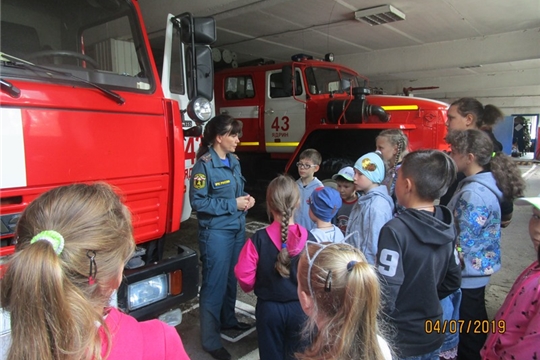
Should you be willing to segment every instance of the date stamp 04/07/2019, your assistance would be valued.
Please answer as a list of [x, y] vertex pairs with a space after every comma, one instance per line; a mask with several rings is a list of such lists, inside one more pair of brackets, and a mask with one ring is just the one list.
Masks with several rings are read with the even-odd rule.
[[504, 334], [506, 331], [506, 324], [505, 320], [435, 320], [437, 321], [429, 320], [425, 320], [424, 329], [427, 334], [436, 333], [442, 334], [445, 333], [463, 333], [482, 334], [497, 333]]

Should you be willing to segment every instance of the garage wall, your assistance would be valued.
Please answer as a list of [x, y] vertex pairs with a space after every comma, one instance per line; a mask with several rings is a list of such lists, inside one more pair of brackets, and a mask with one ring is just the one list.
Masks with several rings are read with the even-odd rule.
[[491, 103], [501, 108], [505, 114], [540, 114], [540, 28], [526, 30], [480, 37], [364, 53], [337, 57], [336, 61], [351, 67], [370, 78], [370, 86], [381, 88], [387, 94], [403, 94], [403, 88], [437, 86], [439, 89], [411, 91], [414, 96], [432, 98], [450, 103], [460, 97], [466, 96], [477, 97], [483, 104]]

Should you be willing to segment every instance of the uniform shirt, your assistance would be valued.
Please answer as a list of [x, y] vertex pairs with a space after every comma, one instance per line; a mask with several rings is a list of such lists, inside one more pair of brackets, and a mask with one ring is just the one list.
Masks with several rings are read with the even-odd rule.
[[199, 223], [199, 227], [205, 228], [234, 230], [244, 228], [246, 212], [237, 209], [236, 197], [247, 195], [244, 191], [245, 180], [241, 173], [241, 169], [240, 164], [236, 155], [229, 153], [227, 157], [230, 163], [230, 167], [226, 166], [219, 157], [212, 147], [208, 152], [200, 157], [195, 164], [192, 170], [190, 189], [190, 200], [192, 208], [197, 211], [197, 216]]

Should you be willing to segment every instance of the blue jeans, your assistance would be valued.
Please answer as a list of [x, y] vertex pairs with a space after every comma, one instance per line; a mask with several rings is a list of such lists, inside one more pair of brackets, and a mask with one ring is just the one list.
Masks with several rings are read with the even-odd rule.
[[[462, 295], [461, 289], [458, 289], [453, 293], [441, 300], [440, 299], [441, 306], [443, 310], [443, 316], [442, 321], [448, 324], [452, 321], [456, 324], [459, 319], [459, 311]], [[445, 340], [443, 344], [440, 349], [441, 352], [447, 351], [452, 349], [458, 346], [459, 340], [459, 331], [451, 333], [448, 329], [445, 334]], [[446, 327], [449, 329], [452, 327], [448, 326]], [[459, 323], [457, 327], [459, 329]]]
[[418, 356], [414, 356], [402, 358], [399, 358], [399, 360], [439, 360], [439, 349], [436, 350], [430, 353]]
[[238, 322], [235, 315], [235, 306], [237, 290], [237, 283], [233, 268], [237, 263], [239, 254], [245, 242], [245, 231], [243, 227], [238, 230], [227, 230], [199, 229], [199, 246], [202, 265], [202, 284], [200, 292], [200, 316], [201, 338], [203, 350], [212, 351], [222, 347], [220, 332], [220, 327], [234, 327]]

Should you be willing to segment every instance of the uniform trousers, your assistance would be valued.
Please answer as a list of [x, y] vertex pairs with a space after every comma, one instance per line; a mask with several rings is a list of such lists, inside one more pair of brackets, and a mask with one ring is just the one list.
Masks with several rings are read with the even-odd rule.
[[240, 229], [236, 230], [210, 229], [199, 229], [199, 246], [202, 265], [202, 285], [200, 291], [200, 321], [202, 346], [204, 350], [209, 351], [217, 350], [222, 347], [220, 332], [220, 327], [232, 327], [238, 324], [235, 314], [235, 306], [237, 290], [237, 282], [234, 272], [234, 267], [237, 263], [239, 254], [245, 242], [245, 235], [244, 226]]

